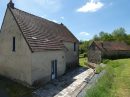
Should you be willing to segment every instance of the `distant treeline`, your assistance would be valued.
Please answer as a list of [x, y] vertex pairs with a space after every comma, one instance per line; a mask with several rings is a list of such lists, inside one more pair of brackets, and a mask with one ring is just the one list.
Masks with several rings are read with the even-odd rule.
[[92, 40], [86, 41], [80, 41], [80, 45], [79, 50], [80, 52], [78, 53], [83, 54], [86, 56], [87, 52], [87, 48], [91, 43], [93, 41], [122, 41], [128, 44], [130, 44], [130, 34], [127, 34], [125, 29], [121, 27], [121, 28], [116, 29], [111, 33], [106, 32], [102, 31], [98, 34], [100, 35], [95, 35]]

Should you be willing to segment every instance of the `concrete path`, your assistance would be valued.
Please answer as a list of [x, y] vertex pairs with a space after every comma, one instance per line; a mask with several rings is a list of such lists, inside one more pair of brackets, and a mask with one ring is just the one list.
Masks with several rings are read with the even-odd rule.
[[87, 83], [85, 83], [85, 80], [92, 77], [94, 75], [94, 71], [95, 70], [91, 69], [77, 68], [77, 69], [70, 72], [56, 80], [55, 80], [52, 82], [39, 89], [34, 92], [38, 97], [76, 97], [76, 96], [84, 87]]

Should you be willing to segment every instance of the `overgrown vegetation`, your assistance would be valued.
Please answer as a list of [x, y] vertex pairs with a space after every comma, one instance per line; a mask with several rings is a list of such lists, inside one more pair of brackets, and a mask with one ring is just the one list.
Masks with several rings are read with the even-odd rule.
[[99, 79], [96, 85], [87, 91], [87, 93], [86, 97], [129, 97], [130, 93], [130, 71], [129, 73], [130, 69], [130, 59], [121, 59], [119, 60], [107, 61], [107, 65], [108, 64], [105, 69], [106, 73]]
[[110, 88], [111, 90], [112, 83], [114, 79], [114, 72], [113, 74], [114, 71], [112, 67], [110, 66], [109, 65], [106, 69], [106, 71], [104, 75], [99, 79], [96, 85], [87, 91], [87, 93], [86, 97], [110, 97], [110, 93], [109, 95], [110, 92]]
[[96, 67], [96, 74], [98, 74], [106, 67], [103, 67], [99, 65], [99, 66]]

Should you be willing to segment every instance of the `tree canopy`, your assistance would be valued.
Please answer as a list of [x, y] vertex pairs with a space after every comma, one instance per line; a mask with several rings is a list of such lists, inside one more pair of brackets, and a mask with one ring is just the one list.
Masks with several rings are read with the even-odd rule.
[[117, 29], [116, 29], [111, 33], [106, 32], [102, 31], [98, 34], [100, 35], [95, 35], [93, 39], [93, 40], [98, 41], [123, 41], [129, 44], [130, 44], [130, 35], [125, 32], [127, 31], [123, 28], [121, 27]]
[[97, 35], [94, 36], [92, 40], [86, 41], [80, 41], [80, 47], [79, 48], [80, 54], [87, 53], [87, 49], [89, 45], [90, 45], [92, 41], [122, 41], [128, 44], [130, 44], [130, 34], [127, 34], [125, 29], [122, 27], [116, 29], [110, 33], [102, 31]]

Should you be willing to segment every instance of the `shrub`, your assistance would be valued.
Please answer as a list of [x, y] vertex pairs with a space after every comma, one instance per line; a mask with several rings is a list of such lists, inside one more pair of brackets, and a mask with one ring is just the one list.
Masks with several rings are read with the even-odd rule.
[[86, 62], [83, 63], [85, 64], [83, 65], [88, 66], [88, 63]]
[[87, 55], [85, 52], [83, 56], [85, 57], [83, 58], [87, 57]]
[[97, 66], [96, 69], [96, 74], [99, 74], [104, 68], [101, 66]]
[[111, 60], [108, 59], [103, 59], [102, 63], [106, 64]]
[[79, 58], [84, 58], [84, 54], [80, 54]]

